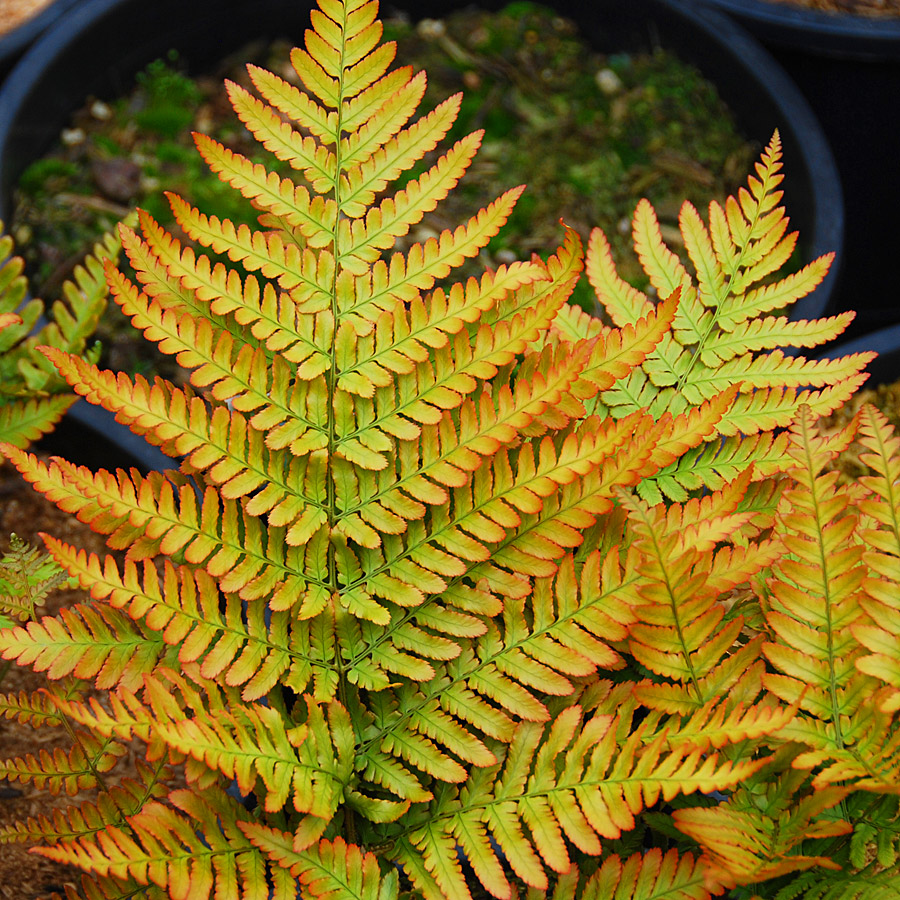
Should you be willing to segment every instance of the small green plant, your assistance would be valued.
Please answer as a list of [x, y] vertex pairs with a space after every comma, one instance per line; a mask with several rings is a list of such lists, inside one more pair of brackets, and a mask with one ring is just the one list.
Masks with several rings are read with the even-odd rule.
[[28, 284], [23, 272], [24, 264], [21, 258], [13, 255], [13, 239], [4, 233], [0, 222], [0, 440], [21, 448], [51, 430], [77, 397], [37, 347], [50, 346], [66, 352], [82, 355], [91, 362], [98, 358], [99, 348], [85, 349], [106, 306], [108, 290], [103, 273], [103, 260], [117, 257], [120, 247], [117, 237], [109, 236], [95, 247], [93, 252], [75, 272], [74, 279], [63, 284], [63, 297], [51, 305], [51, 320], [42, 322], [46, 307], [40, 299], [28, 297]]
[[[42, 840], [41, 854], [81, 867], [86, 898], [174, 898], [470, 899], [476, 887], [498, 898], [704, 899], [732, 889], [756, 896], [858, 897], [862, 878], [884, 883], [895, 859], [893, 838], [871, 838], [895, 818], [900, 769], [897, 656], [897, 447], [881, 422], [859, 424], [876, 475], [841, 495], [823, 469], [848, 437], [816, 438], [811, 422], [851, 397], [872, 354], [816, 363], [778, 348], [816, 346], [837, 336], [852, 316], [796, 324], [774, 314], [814, 289], [828, 269], [828, 257], [782, 277], [796, 242], [780, 204], [780, 144], [776, 134], [743, 189], [703, 217], [686, 203], [679, 221], [691, 268], [667, 248], [649, 202], [635, 210], [633, 243], [658, 302], [618, 278], [603, 232], [595, 230], [586, 254], [571, 229], [553, 254], [457, 278], [508, 219], [522, 188], [508, 190], [463, 223], [400, 251], [396, 243], [456, 186], [479, 147], [481, 133], [463, 136], [399, 189], [394, 182], [438, 146], [457, 118], [459, 95], [415, 119], [426, 77], [393, 63], [372, 0], [321, 0], [293, 64], [305, 90], [259, 67], [248, 69], [256, 93], [228, 84], [236, 114], [267, 150], [297, 173], [288, 179], [200, 134], [194, 139], [209, 167], [259, 209], [259, 228], [220, 220], [169, 194], [175, 220], [200, 249], [185, 247], [145, 212], [120, 234], [134, 275], [105, 266], [115, 299], [149, 339], [191, 371], [190, 386], [111, 373], [51, 346], [43, 351], [76, 390], [163, 449], [178, 466], [164, 473], [94, 472], [58, 457], [46, 462], [6, 444], [3, 450], [33, 485], [104, 536], [115, 553], [100, 558], [47, 535], [49, 552], [93, 597], [63, 614], [0, 632], [0, 652], [57, 679], [47, 694], [0, 699], [6, 715], [69, 722], [78, 743], [36, 772], [32, 760], [6, 760], [0, 773], [63, 790], [96, 787], [98, 799], [8, 828], [3, 840]], [[584, 268], [612, 326], [565, 304]], [[134, 777], [110, 787], [102, 779], [130, 744], [144, 747]], [[186, 785], [170, 791], [162, 773], [182, 766]]]
[[[33, 621], [37, 611], [51, 592], [67, 580], [65, 572], [46, 553], [41, 553], [12, 533], [8, 551], [0, 561], [0, 608], [5, 614], [21, 621]], [[9, 627], [13, 621], [7, 618], [3, 627]]]

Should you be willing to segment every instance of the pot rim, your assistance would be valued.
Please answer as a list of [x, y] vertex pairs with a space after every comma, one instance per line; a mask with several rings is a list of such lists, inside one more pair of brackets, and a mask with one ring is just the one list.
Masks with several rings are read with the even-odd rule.
[[710, 7], [724, 12], [739, 21], [763, 41], [817, 54], [872, 61], [887, 60], [900, 60], [900, 16], [865, 16], [847, 12], [830, 12], [805, 8], [776, 0], [700, 0]]
[[171, 457], [115, 419], [113, 414], [100, 406], [93, 405], [80, 396], [53, 429], [38, 440], [34, 445], [48, 452], [77, 460], [80, 452], [92, 455], [96, 464], [109, 470], [136, 467], [143, 473], [179, 468], [179, 460]]
[[52, 2], [25, 20], [18, 26], [0, 37], [0, 73], [8, 70], [25, 49], [36, 40], [41, 33], [45, 31], [64, 13], [80, 0], [54, 0]]
[[870, 377], [863, 385], [863, 389], [875, 387], [882, 384], [888, 384], [900, 379], [900, 324], [894, 324], [865, 334], [844, 342], [837, 342], [820, 355], [819, 359], [832, 359], [851, 354], [869, 351], [875, 351], [879, 354], [867, 367]]

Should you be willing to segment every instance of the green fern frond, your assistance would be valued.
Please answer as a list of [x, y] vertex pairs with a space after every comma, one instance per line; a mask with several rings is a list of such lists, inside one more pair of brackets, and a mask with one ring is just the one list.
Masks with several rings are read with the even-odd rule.
[[776, 895], [776, 900], [789, 900], [794, 897], [803, 900], [897, 900], [900, 896], [900, 872], [896, 867], [888, 870], [871, 870], [859, 872], [830, 872], [825, 876], [817, 871], [806, 873], [799, 878], [789, 894], [782, 892]]
[[68, 388], [53, 365], [35, 351], [37, 347], [48, 346], [93, 360], [99, 355], [99, 347], [87, 351], [87, 342], [94, 333], [105, 309], [109, 289], [104, 276], [104, 264], [119, 257], [121, 242], [117, 234], [111, 233], [104, 236], [75, 268], [71, 279], [64, 282], [62, 288], [62, 298], [53, 302], [50, 307], [50, 321], [31, 336], [22, 345], [23, 356], [19, 363], [19, 368], [30, 390], [55, 393]]
[[28, 621], [34, 618], [38, 607], [42, 605], [49, 593], [67, 581], [66, 573], [50, 558], [21, 540], [16, 534], [11, 534], [9, 551], [0, 560], [0, 612], [23, 621]]
[[849, 847], [849, 857], [852, 865], [858, 872], [869, 866], [877, 866], [884, 869], [895, 867], [900, 857], [900, 798], [896, 795], [873, 796], [866, 793], [861, 793], [849, 798], [848, 807], [853, 816], [854, 831]]
[[[845, 329], [852, 313], [817, 322], [795, 322], [764, 314], [787, 307], [814, 289], [828, 271], [832, 255], [821, 257], [794, 274], [774, 279], [794, 249], [797, 234], [786, 234], [788, 222], [780, 203], [781, 144], [776, 132], [746, 186], [722, 205], [712, 202], [707, 226], [692, 205], [684, 203], [678, 223], [696, 278], [664, 243], [654, 209], [645, 199], [638, 204], [633, 221], [634, 248], [655, 292], [662, 298], [680, 295], [672, 330], [629, 378], [600, 396], [609, 413], [618, 417], [644, 406], [657, 416], [667, 409], [676, 414], [732, 385], [741, 385], [741, 396], [719, 425], [720, 435], [749, 434], [786, 427], [804, 402], [822, 416], [848, 397], [861, 383], [859, 373], [871, 357], [864, 354], [833, 365], [785, 355], [778, 347], [818, 347]], [[585, 268], [599, 300], [617, 326], [631, 325], [653, 308], [653, 301], [618, 277], [607, 240], [600, 229], [593, 230]], [[699, 480], [685, 461], [664, 475], [670, 480], [664, 491], [674, 499], [683, 499]], [[717, 447], [720, 466], [728, 466], [728, 456]], [[711, 483], [720, 483], [723, 475], [720, 469]], [[838, 397], [830, 397], [838, 383]]]

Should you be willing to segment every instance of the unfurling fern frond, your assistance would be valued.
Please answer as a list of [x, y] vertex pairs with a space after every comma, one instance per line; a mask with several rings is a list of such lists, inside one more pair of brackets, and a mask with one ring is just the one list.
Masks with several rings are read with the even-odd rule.
[[[397, 243], [458, 184], [481, 141], [477, 133], [439, 150], [460, 105], [457, 97], [416, 119], [425, 79], [392, 63], [373, 0], [319, 0], [304, 47], [291, 56], [301, 86], [251, 66], [254, 91], [228, 86], [237, 114], [265, 148], [294, 171], [288, 179], [202, 135], [195, 142], [209, 166], [259, 210], [259, 227], [235, 226], [169, 197], [184, 243], [144, 213], [120, 232], [130, 272], [104, 267], [114, 298], [149, 339], [191, 372], [188, 386], [107, 372], [50, 342], [43, 354], [76, 392], [107, 409], [174, 459], [168, 472], [100, 471], [3, 447], [27, 480], [121, 551], [102, 559], [47, 536], [52, 556], [91, 593], [90, 603], [0, 634], [2, 655], [82, 685], [47, 707], [11, 696], [0, 709], [24, 719], [53, 718], [91, 737], [89, 764], [100, 770], [129, 741], [144, 748], [149, 767], [182, 766], [187, 786], [165, 796], [149, 774], [143, 801], [108, 790], [94, 805], [24, 825], [20, 833], [56, 841], [42, 852], [89, 873], [88, 897], [270, 898], [321, 897], [391, 899], [410, 886], [419, 897], [469, 900], [474, 882], [504, 900], [525, 884], [530, 896], [568, 897], [577, 883], [589, 897], [701, 899], [723, 891], [734, 875], [702, 857], [650, 850], [641, 860], [622, 844], [644, 814], [666, 820], [674, 807], [701, 824], [712, 792], [739, 791], [808, 702], [778, 687], [761, 654], [763, 597], [745, 618], [726, 599], [765, 580], [790, 539], [771, 533], [783, 485], [760, 480], [795, 466], [783, 429], [802, 403], [829, 410], [859, 382], [866, 355], [823, 365], [786, 357], [776, 346], [813, 345], [838, 331], [848, 318], [801, 326], [759, 316], [813, 288], [826, 262], [779, 281], [769, 279], [793, 247], [777, 200], [777, 139], [744, 194], [715, 209], [708, 233], [686, 209], [682, 225], [699, 286], [664, 251], [646, 204], [638, 208], [637, 244], [662, 301], [653, 303], [617, 281], [597, 235], [589, 252], [589, 277], [607, 292], [612, 327], [565, 305], [584, 267], [581, 239], [568, 228], [555, 252], [470, 276], [472, 264], [510, 215], [521, 188], [504, 193], [466, 222], [419, 243]], [[37, 777], [43, 765], [64, 789], [82, 773], [74, 759], [10, 762], [11, 777]]]

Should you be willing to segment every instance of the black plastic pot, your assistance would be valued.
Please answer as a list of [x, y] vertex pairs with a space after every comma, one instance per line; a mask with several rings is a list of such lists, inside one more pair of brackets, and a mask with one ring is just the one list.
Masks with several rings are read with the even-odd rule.
[[83, 399], [79, 399], [53, 431], [41, 438], [38, 446], [44, 451], [69, 459], [73, 459], [95, 471], [100, 468], [110, 469], [135, 467], [145, 474], [153, 470], [165, 471], [178, 465], [160, 450], [132, 432], [127, 426], [115, 421], [111, 414], [101, 407], [92, 405]]
[[900, 60], [900, 17], [868, 16], [820, 11], [768, 0], [702, 0], [708, 5], [731, 16], [766, 44], [798, 50], [817, 55], [828, 55], [836, 58], [873, 61]]
[[838, 344], [828, 349], [822, 357], [831, 359], [850, 354], [874, 350], [880, 355], [867, 366], [870, 377], [863, 387], [873, 388], [883, 384], [891, 384], [900, 379], [900, 325], [893, 325]]
[[80, 0], [55, 0], [45, 8], [35, 15], [25, 21], [17, 28], [0, 37], [0, 82], [5, 77], [15, 63], [35, 40], [69, 9]]
[[821, 13], [765, 0], [703, 0], [720, 11], [725, 10], [763, 42], [799, 86], [816, 113], [833, 148], [844, 189], [846, 209], [846, 250], [840, 287], [834, 292], [829, 312], [855, 309], [858, 316], [847, 335], [855, 336], [900, 322], [900, 297], [887, 275], [896, 253], [898, 230], [895, 211], [900, 205], [900, 168], [896, 161], [900, 132], [900, 18]]
[[[114, 97], [130, 90], [136, 72], [174, 46], [193, 71], [202, 71], [250, 40], [283, 37], [300, 43], [309, 18], [310, 4], [293, 0], [255, 0], [249, 13], [247, 3], [236, 0], [84, 0], [65, 15], [19, 63], [0, 93], [0, 218], [7, 219], [12, 188], [27, 164], [47, 151], [86, 96]], [[662, 44], [699, 67], [716, 85], [734, 112], [743, 133], [764, 145], [778, 127], [785, 147], [786, 185], [789, 211], [805, 242], [805, 256], [841, 250], [843, 238], [842, 197], [831, 152], [814, 115], [787, 76], [752, 38], [723, 16], [684, 0], [602, 0], [590, 4], [575, 0], [556, 0], [547, 4], [577, 21], [584, 35], [600, 50], [635, 50]], [[465, 0], [433, 0], [419, 4], [408, 0], [389, 0], [383, 4], [383, 14], [405, 11], [416, 18], [444, 15], [463, 4]], [[798, 317], [816, 316], [825, 308], [838, 276], [835, 270], [815, 294], [798, 304]], [[503, 0], [486, 0], [484, 7], [501, 8]]]

